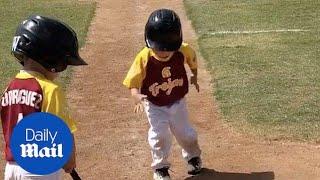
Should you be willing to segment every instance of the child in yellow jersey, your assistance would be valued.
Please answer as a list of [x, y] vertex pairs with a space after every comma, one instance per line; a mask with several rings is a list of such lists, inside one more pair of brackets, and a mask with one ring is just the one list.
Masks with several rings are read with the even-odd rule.
[[154, 171], [154, 180], [170, 180], [169, 172], [170, 164], [167, 160], [170, 151], [171, 141], [171, 134], [173, 134], [182, 148], [182, 157], [186, 160], [189, 174], [194, 175], [199, 174], [201, 169], [202, 164], [200, 156], [201, 152], [198, 143], [196, 132], [189, 122], [188, 114], [184, 97], [188, 93], [189, 83], [184, 65], [187, 63], [193, 74], [190, 81], [196, 88], [199, 92], [199, 86], [197, 82], [197, 62], [194, 50], [187, 44], [182, 42], [182, 35], [180, 19], [174, 11], [166, 9], [160, 9], [153, 12], [149, 18], [145, 28], [145, 39], [147, 47], [140, 51], [136, 57], [123, 83], [131, 92], [136, 104], [135, 108], [135, 112], [142, 111], [144, 107], [150, 126], [148, 136], [148, 140], [151, 147], [152, 157], [153, 161], [151, 165]]
[[[11, 135], [14, 127], [24, 116], [36, 112], [46, 112], [54, 114], [64, 120], [73, 134], [77, 129], [75, 123], [70, 117], [66, 109], [66, 100], [61, 88], [57, 83], [52, 81], [57, 78], [58, 74], [66, 69], [68, 65], [86, 65], [85, 61], [78, 55], [78, 42], [76, 34], [69, 26], [57, 20], [41, 16], [31, 16], [20, 24], [13, 39], [12, 49], [12, 53], [22, 65], [24, 67], [9, 84], [1, 98], [1, 102], [0, 106], [2, 126], [5, 139], [5, 155], [7, 162], [5, 172], [5, 180], [22, 180], [26, 179], [49, 180], [61, 180], [61, 170], [48, 175], [38, 175], [29, 173], [16, 164], [13, 158], [10, 147]], [[63, 168], [69, 174], [76, 166], [75, 145], [73, 145], [73, 152], [69, 161], [65, 164]]]

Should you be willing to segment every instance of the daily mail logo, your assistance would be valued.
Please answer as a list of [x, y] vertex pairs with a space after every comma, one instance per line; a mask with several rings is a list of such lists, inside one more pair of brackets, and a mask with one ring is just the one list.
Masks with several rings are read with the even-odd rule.
[[13, 157], [17, 164], [27, 171], [33, 174], [45, 175], [53, 173], [59, 170], [66, 164], [69, 159], [73, 149], [73, 138], [71, 133], [68, 127], [64, 121], [58, 117], [54, 115], [47, 113], [40, 112], [42, 113], [33, 113], [23, 118], [15, 127], [12, 134], [10, 142], [10, 146]]

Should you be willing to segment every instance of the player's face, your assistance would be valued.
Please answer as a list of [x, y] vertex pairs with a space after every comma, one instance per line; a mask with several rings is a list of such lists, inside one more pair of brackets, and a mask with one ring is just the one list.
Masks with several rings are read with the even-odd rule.
[[164, 61], [169, 60], [173, 54], [175, 52], [173, 51], [163, 51], [153, 50], [153, 51], [158, 59]]

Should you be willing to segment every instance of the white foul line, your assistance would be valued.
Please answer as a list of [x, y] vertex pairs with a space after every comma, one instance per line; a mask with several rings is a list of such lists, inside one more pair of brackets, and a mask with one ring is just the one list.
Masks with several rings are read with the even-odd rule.
[[207, 34], [213, 35], [228, 34], [250, 34], [267, 33], [271, 33], [276, 32], [274, 33], [289, 32], [308, 32], [311, 30], [295, 29], [281, 29], [277, 30], [266, 30], [250, 31], [225, 31], [211, 32]]

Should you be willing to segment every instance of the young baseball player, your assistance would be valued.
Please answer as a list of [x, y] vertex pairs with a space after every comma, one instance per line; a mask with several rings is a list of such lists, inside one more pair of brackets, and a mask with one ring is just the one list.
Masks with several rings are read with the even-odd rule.
[[199, 86], [197, 82], [197, 62], [194, 50], [187, 44], [182, 42], [182, 33], [180, 20], [178, 16], [174, 11], [166, 9], [160, 9], [153, 12], [150, 16], [145, 27], [145, 35], [146, 47], [139, 52], [134, 61], [123, 83], [127, 87], [129, 88], [136, 105], [135, 112], [140, 112], [144, 107], [150, 126], [148, 136], [148, 140], [151, 147], [153, 161], [151, 165], [154, 171], [154, 179], [161, 180], [169, 180], [170, 176], [168, 172], [170, 165], [167, 159], [169, 155], [171, 143], [171, 134], [173, 134], [182, 148], [182, 157], [186, 160], [188, 167], [188, 173], [194, 175], [199, 173], [201, 169], [200, 149], [198, 144], [196, 131], [190, 126], [186, 104], [185, 96], [188, 92], [188, 79], [184, 64], [188, 64], [193, 74], [191, 78], [191, 84], [194, 84], [199, 92]]
[[[68, 65], [86, 65], [85, 61], [78, 55], [78, 42], [76, 34], [69, 26], [57, 20], [41, 16], [31, 16], [20, 24], [17, 29], [13, 40], [12, 53], [23, 67], [21, 71], [16, 76], [9, 84], [1, 98], [1, 104], [0, 108], [2, 124], [5, 142], [5, 157], [7, 161], [5, 171], [5, 180], [23, 180], [27, 179], [48, 180], [61, 180], [61, 170], [51, 174], [43, 176], [29, 173], [15, 163], [9, 144], [14, 139], [10, 139], [13, 129], [20, 120], [25, 116], [31, 113], [38, 112], [48, 112], [58, 116], [65, 121], [73, 134], [76, 130], [75, 122], [70, 117], [66, 109], [66, 100], [61, 88], [57, 83], [53, 82], [60, 72], [64, 71]], [[70, 159], [63, 168], [68, 174], [76, 167], [75, 154], [75, 145]]]

